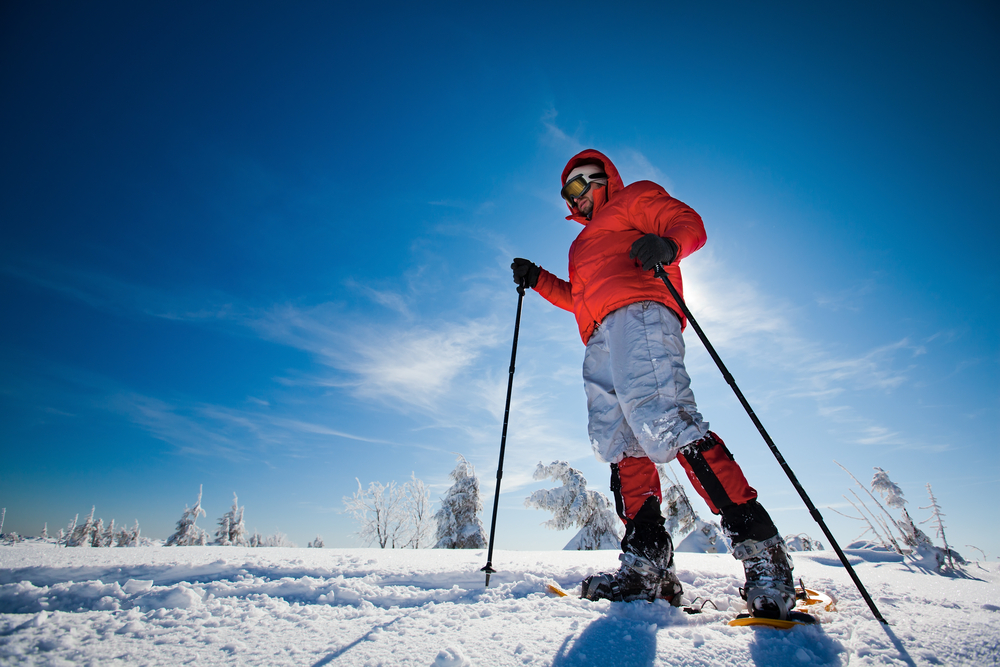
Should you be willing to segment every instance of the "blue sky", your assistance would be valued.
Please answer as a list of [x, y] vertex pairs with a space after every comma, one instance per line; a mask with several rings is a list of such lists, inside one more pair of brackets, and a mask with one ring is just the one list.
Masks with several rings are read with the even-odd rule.
[[[0, 308], [0, 504], [8, 509], [5, 529], [36, 535], [45, 521], [52, 532], [96, 504], [98, 517], [140, 523], [146, 536], [165, 538], [202, 483], [210, 528], [238, 492], [249, 526], [265, 534], [281, 530], [302, 546], [319, 532], [329, 546], [357, 545], [341, 501], [360, 482], [422, 479], [442, 495], [457, 452], [473, 461], [482, 480], [489, 521], [516, 300], [508, 266], [513, 256], [528, 257], [566, 278], [566, 253], [580, 226], [567, 220], [558, 191], [562, 165], [579, 149], [595, 147], [614, 159], [626, 182], [653, 179], [703, 215], [709, 244], [682, 264], [690, 306], [842, 545], [863, 530], [827, 507], [844, 511], [852, 483], [834, 459], [867, 482], [875, 465], [888, 470], [921, 520], [929, 481], [947, 515], [949, 541], [1000, 555], [991, 505], [1000, 476], [1000, 400], [998, 322], [997, 10], [986, 3], [750, 7], [742, 2], [703, 8], [662, 3], [463, 6], [456, 3], [342, 8], [331, 3], [98, 3], [5, 3], [0, 12]], [[583, 352], [572, 316], [530, 293], [525, 297], [496, 547], [558, 549], [573, 535], [544, 530], [547, 513], [523, 508], [538, 461], [568, 460], [606, 493], [608, 473], [590, 454], [580, 368]], [[784, 533], [821, 534], [693, 333], [688, 330], [688, 361], [701, 411], [729, 445]]]

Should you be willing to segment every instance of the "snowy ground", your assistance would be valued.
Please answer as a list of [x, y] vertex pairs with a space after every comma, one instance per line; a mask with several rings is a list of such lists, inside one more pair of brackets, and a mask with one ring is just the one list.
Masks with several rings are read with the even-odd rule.
[[630, 665], [1000, 665], [1000, 565], [969, 563], [963, 576], [933, 575], [898, 557], [872, 552], [852, 551], [851, 560], [891, 627], [886, 628], [874, 620], [833, 552], [797, 553], [796, 572], [810, 588], [824, 589], [838, 599], [838, 612], [824, 613], [822, 625], [783, 630], [728, 627], [725, 621], [735, 613], [740, 566], [728, 555], [681, 553], [676, 559], [686, 598], [709, 597], [723, 609], [692, 616], [663, 604], [588, 602], [573, 598], [555, 598], [543, 592], [548, 581], [571, 590], [587, 572], [616, 566], [615, 552], [495, 552], [493, 561], [498, 570], [489, 589], [483, 588], [484, 551], [187, 547], [72, 549], [25, 543], [0, 548], [0, 664], [89, 665], [197, 664], [310, 665]]

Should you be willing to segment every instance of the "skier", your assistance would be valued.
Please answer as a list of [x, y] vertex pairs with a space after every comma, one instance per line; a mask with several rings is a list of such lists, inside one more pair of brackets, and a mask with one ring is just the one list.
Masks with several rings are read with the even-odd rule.
[[684, 362], [684, 316], [664, 284], [651, 270], [661, 262], [675, 288], [682, 289], [679, 261], [704, 246], [706, 235], [700, 215], [651, 181], [639, 181], [626, 187], [612, 161], [592, 148], [575, 155], [563, 169], [561, 193], [574, 220], [585, 226], [569, 249], [569, 282], [522, 258], [512, 260], [514, 282], [532, 288], [553, 304], [574, 313], [586, 348], [583, 367], [591, 443], [597, 459], [611, 464], [611, 485], [618, 514], [626, 527], [618, 571], [587, 576], [582, 583], [582, 598], [621, 601], [661, 598], [679, 607], [682, 589], [674, 570], [672, 542], [660, 510], [661, 490], [656, 464], [678, 459], [693, 485], [714, 513], [721, 514], [721, 526], [733, 542], [733, 555], [744, 563], [746, 582], [742, 593], [753, 616], [785, 619], [795, 603], [791, 558], [774, 524], [721, 438], [711, 431], [697, 408]]

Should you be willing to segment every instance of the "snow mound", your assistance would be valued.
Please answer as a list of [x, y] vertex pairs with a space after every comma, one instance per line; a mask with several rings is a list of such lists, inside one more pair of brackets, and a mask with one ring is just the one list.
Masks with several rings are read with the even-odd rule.
[[448, 647], [438, 653], [431, 667], [467, 667], [471, 664], [458, 648]]

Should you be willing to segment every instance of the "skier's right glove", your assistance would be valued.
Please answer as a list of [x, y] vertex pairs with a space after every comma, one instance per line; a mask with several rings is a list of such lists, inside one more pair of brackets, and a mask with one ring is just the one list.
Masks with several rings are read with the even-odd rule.
[[511, 264], [514, 282], [519, 285], [523, 284], [527, 287], [534, 288], [537, 284], [540, 273], [540, 267], [528, 260], [521, 258], [515, 258]]
[[645, 272], [652, 269], [659, 263], [666, 265], [670, 264], [676, 257], [678, 248], [675, 242], [668, 238], [660, 237], [652, 233], [648, 233], [632, 244], [629, 257], [639, 262]]

